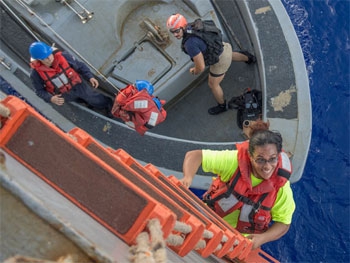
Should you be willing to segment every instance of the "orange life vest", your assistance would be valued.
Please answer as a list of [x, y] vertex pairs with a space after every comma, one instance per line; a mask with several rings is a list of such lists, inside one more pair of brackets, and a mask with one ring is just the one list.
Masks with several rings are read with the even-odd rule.
[[292, 170], [290, 161], [286, 153], [280, 152], [277, 165], [273, 174], [269, 180], [265, 180], [255, 187], [252, 187], [250, 175], [251, 173], [251, 166], [248, 151], [249, 142], [246, 141], [237, 145], [238, 153], [238, 167], [229, 181], [225, 182], [221, 181], [219, 175], [213, 182], [209, 189], [203, 196], [203, 201], [207, 203], [217, 214], [223, 217], [238, 209], [240, 210], [239, 218], [236, 229], [243, 233], [261, 233], [266, 231], [271, 220], [271, 209], [275, 202], [279, 189], [289, 180]]
[[61, 51], [57, 51], [53, 53], [54, 59], [51, 67], [45, 66], [41, 61], [37, 60], [30, 63], [31, 67], [36, 70], [45, 83], [45, 88], [49, 93], [54, 94], [64, 93], [70, 90], [73, 86], [82, 82], [82, 81], [78, 73], [72, 68], [64, 57]]
[[[162, 100], [160, 101], [155, 97], [149, 94], [145, 88], [140, 91], [133, 85], [128, 85], [127, 87], [120, 91], [116, 98], [111, 112], [115, 117], [120, 118], [130, 127], [136, 130], [140, 135], [144, 135], [146, 131], [154, 127], [165, 120], [167, 114], [162, 106], [166, 102]], [[160, 108], [156, 103], [153, 99], [157, 99], [160, 103]]]

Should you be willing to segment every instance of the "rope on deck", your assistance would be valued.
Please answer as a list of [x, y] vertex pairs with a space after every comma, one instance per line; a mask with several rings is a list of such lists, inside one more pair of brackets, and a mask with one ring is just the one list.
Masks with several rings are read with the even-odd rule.
[[0, 103], [0, 115], [3, 117], [8, 118], [10, 115], [10, 111], [7, 107]]
[[137, 236], [136, 241], [136, 245], [132, 246], [129, 251], [131, 255], [129, 258], [130, 262], [135, 263], [166, 263], [167, 259], [166, 252], [166, 244], [163, 238], [163, 234], [160, 223], [158, 219], [151, 219], [147, 225], [149, 232], [142, 232]]
[[1, 103], [0, 104], [0, 128], [2, 128], [2, 121], [7, 118], [9, 118], [9, 117], [11, 113], [9, 109]]
[[[181, 246], [185, 240], [185, 236], [183, 235], [170, 234], [167, 239], [166, 241], [168, 245], [175, 246]], [[205, 239], [210, 239], [213, 237], [213, 233], [211, 231], [205, 230], [204, 229], [203, 235], [203, 239], [199, 240], [194, 249], [197, 250], [203, 249], [206, 247], [206, 243]], [[191, 232], [192, 228], [189, 226], [181, 222], [177, 221], [175, 225], [174, 230], [183, 234], [187, 234]], [[215, 250], [219, 250], [223, 247], [219, 245], [217, 249]]]
[[167, 243], [168, 244], [172, 246], [181, 246], [183, 243], [185, 239], [185, 234], [187, 234], [191, 232], [192, 230], [191, 226], [188, 225], [178, 221], [176, 221], [175, 225], [173, 230], [176, 232], [182, 233], [180, 234], [182, 235], [170, 234], [168, 237], [166, 241]]
[[192, 227], [186, 224], [179, 221], [176, 221], [173, 231], [177, 232], [182, 233], [182, 235], [170, 234], [167, 239], [166, 242], [168, 244], [172, 246], [181, 246], [183, 243], [185, 238], [184, 237], [184, 236], [192, 231]]
[[[160, 223], [158, 219], [151, 219], [147, 225], [148, 231], [141, 232], [136, 239], [136, 245], [130, 247], [130, 255], [129, 259], [131, 263], [164, 263], [167, 261], [166, 250], [166, 244], [173, 246], [181, 246], [184, 242], [186, 234], [190, 233], [192, 231], [192, 227], [182, 222], [176, 221], [175, 225], [173, 229], [173, 233], [169, 235], [165, 242], [163, 238], [163, 234]], [[194, 249], [197, 250], [204, 249], [206, 246], [206, 240], [213, 238], [213, 233], [205, 229], [203, 233], [203, 238], [197, 243]], [[216, 249], [219, 250], [223, 247], [220, 243]], [[227, 237], [223, 237], [223, 240], [227, 239]], [[173, 234], [175, 233], [180, 233], [178, 234]]]

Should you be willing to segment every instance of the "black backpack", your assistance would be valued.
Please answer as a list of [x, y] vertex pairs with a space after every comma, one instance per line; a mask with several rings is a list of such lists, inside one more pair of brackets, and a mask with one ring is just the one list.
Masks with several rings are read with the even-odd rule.
[[242, 95], [236, 97], [232, 97], [228, 103], [228, 108], [231, 109], [237, 109], [237, 123], [238, 127], [242, 129], [243, 127], [243, 122], [246, 120], [256, 120], [261, 118], [262, 110], [262, 92], [260, 91], [255, 89], [247, 88], [243, 93]]
[[220, 29], [216, 26], [213, 20], [206, 20], [196, 19], [194, 22], [187, 24], [191, 27], [185, 30], [184, 36], [182, 40], [182, 50], [187, 53], [184, 47], [184, 44], [190, 36], [196, 36], [200, 38], [205, 42], [207, 46], [207, 50], [203, 54], [206, 66], [213, 65], [219, 61], [219, 57], [223, 51], [222, 33]]

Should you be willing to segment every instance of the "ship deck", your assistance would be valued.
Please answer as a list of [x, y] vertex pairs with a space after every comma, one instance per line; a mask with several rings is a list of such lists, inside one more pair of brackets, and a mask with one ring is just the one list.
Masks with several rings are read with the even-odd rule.
[[[60, 108], [44, 103], [37, 98], [30, 86], [28, 65], [23, 61], [27, 55], [27, 47], [34, 41], [31, 35], [17, 33], [22, 28], [12, 21], [6, 21], [4, 14], [1, 25], [1, 44], [0, 55], [7, 58], [13, 65], [17, 64], [5, 55], [10, 54], [14, 57], [21, 53], [20, 63], [10, 71], [2, 67], [0, 75], [30, 104], [67, 133], [75, 126], [82, 128], [103, 144], [116, 149], [121, 148], [142, 163], [152, 163], [166, 174], [181, 177], [182, 161], [187, 150], [207, 148], [212, 149], [234, 149], [234, 143], [243, 140], [242, 131], [236, 126], [236, 111], [230, 110], [217, 116], [210, 116], [207, 111], [215, 102], [207, 84], [206, 74], [202, 79], [198, 86], [183, 93], [177, 100], [169, 102], [166, 106], [168, 115], [165, 122], [141, 136], [117, 120], [111, 120], [81, 105], [73, 103]], [[298, 48], [289, 44], [297, 41], [294, 30], [285, 18], [286, 14], [281, 3], [273, 1], [213, 1], [225, 19], [223, 23], [230, 34], [228, 38], [234, 49], [247, 49], [256, 55], [258, 62], [252, 65], [237, 62], [233, 63], [222, 84], [227, 99], [242, 93], [245, 88], [250, 87], [262, 90], [264, 94], [264, 119], [270, 121], [271, 129], [280, 131], [287, 142], [284, 148], [294, 154], [293, 159], [294, 171], [300, 179], [306, 159], [311, 131], [311, 108], [308, 83], [303, 56]], [[270, 101], [280, 98], [281, 94], [290, 94], [291, 100], [280, 110], [274, 108]], [[194, 182], [194, 187], [203, 189], [209, 186], [211, 177], [199, 175]], [[26, 191], [22, 200], [27, 198], [45, 198], [36, 193]], [[6, 188], [16, 191], [16, 185], [10, 180], [10, 184], [5, 184]], [[179, 262], [177, 257], [170, 252], [169, 262]], [[5, 35], [11, 39], [10, 48], [3, 42], [10, 41], [3, 36]], [[127, 249], [124, 243], [120, 242], [119, 249]], [[196, 262], [189, 258], [184, 258], [182, 262]], [[113, 248], [108, 256], [115, 257]], [[219, 262], [212, 258], [205, 262]], [[27, 189], [26, 183], [21, 182], [23, 188]], [[19, 173], [16, 180], [21, 181]], [[13, 49], [18, 49], [15, 54]], [[197, 256], [194, 252], [193, 257]]]

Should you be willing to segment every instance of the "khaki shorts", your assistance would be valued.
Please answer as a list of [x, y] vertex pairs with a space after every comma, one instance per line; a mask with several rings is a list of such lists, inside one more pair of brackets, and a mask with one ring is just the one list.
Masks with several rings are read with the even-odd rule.
[[215, 64], [210, 66], [210, 73], [211, 73], [218, 76], [225, 74], [228, 70], [232, 62], [232, 48], [231, 44], [223, 42], [224, 45], [222, 54], [220, 55], [219, 60], [220, 61]]

